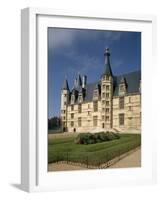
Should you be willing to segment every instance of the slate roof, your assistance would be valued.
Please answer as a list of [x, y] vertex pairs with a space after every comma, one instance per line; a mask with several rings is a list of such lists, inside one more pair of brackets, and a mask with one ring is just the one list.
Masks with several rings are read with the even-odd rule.
[[126, 94], [137, 93], [139, 93], [140, 84], [141, 76], [141, 72], [140, 70], [138, 71], [132, 72], [125, 74], [117, 76], [114, 77], [114, 87], [113, 96], [118, 96], [119, 88], [119, 84], [121, 81], [123, 77], [126, 83]]
[[[113, 85], [113, 96], [118, 96], [119, 90], [119, 84], [122, 82], [123, 78], [126, 83], [126, 95], [134, 93], [139, 93], [140, 84], [141, 76], [141, 72], [140, 70], [138, 71], [132, 72], [125, 74], [123, 74], [118, 76], [114, 76], [113, 79], [114, 80]], [[84, 102], [89, 102], [93, 100], [93, 92], [98, 86], [100, 89], [100, 81], [96, 81], [98, 82], [91, 83], [86, 85], [86, 90], [85, 95]], [[78, 101], [74, 102], [77, 103], [77, 102]]]
[[[109, 60], [110, 55], [109, 48], [106, 48], [104, 53], [105, 59], [104, 66], [104, 70], [102, 75], [109, 75], [113, 77], [113, 96], [119, 96], [119, 84], [125, 84], [126, 90], [125, 96], [126, 95], [136, 93], [140, 93], [140, 88], [141, 72], [140, 70], [117, 76], [114, 76], [112, 73], [110, 62], [110, 58]], [[79, 103], [78, 102], [78, 95], [82, 94], [84, 98], [84, 101], [82, 102], [89, 102], [93, 100], [93, 92], [98, 89], [99, 93], [99, 98], [97, 99], [100, 99], [101, 89], [101, 84], [100, 80], [96, 82], [88, 84], [82, 84], [82, 80], [80, 74], [77, 75], [79, 76], [75, 79], [74, 86], [71, 92], [70, 93], [70, 97], [72, 94], [76, 96], [76, 100], [75, 104]], [[69, 88], [67, 80], [65, 80], [62, 89], [70, 90], [69, 89]], [[85, 85], [85, 88], [81, 87]]]
[[86, 102], [94, 100], [93, 99], [93, 94], [94, 88], [95, 90], [98, 86], [99, 88], [100, 82], [95, 82], [93, 83], [87, 84], [86, 87], [86, 94], [84, 100]]

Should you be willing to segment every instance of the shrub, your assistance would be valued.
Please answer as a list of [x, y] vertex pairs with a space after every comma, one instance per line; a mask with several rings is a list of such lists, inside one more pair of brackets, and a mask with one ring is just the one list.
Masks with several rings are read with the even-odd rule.
[[101, 132], [93, 134], [89, 133], [81, 133], [76, 137], [75, 142], [77, 144], [92, 144], [101, 142], [108, 141], [116, 139], [119, 139], [120, 137], [120, 135], [116, 133], [108, 132]]
[[93, 135], [90, 133], [81, 133], [76, 137], [75, 142], [77, 144], [91, 144], [95, 143], [95, 141]]

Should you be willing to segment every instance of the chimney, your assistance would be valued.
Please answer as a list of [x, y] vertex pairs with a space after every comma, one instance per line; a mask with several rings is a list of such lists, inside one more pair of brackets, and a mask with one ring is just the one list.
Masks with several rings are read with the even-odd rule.
[[85, 88], [87, 83], [87, 76], [85, 75], [83, 75], [82, 80], [82, 88]]
[[74, 83], [74, 88], [77, 88], [77, 84], [78, 86], [77, 82], [77, 78], [75, 78]]

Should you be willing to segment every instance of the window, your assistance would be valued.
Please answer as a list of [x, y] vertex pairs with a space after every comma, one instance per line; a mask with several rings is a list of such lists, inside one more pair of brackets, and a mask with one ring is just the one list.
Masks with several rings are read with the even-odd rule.
[[124, 97], [120, 97], [119, 100], [119, 107], [120, 109], [124, 109]]
[[109, 76], [105, 75], [104, 74], [103, 80], [109, 80]]
[[78, 106], [78, 113], [81, 113], [82, 111], [82, 105], [80, 103]]
[[131, 97], [129, 97], [129, 103], [131, 103]]
[[79, 94], [78, 99], [79, 103], [81, 103], [83, 99], [81, 94], [80, 96]]
[[132, 109], [131, 105], [130, 107], [129, 105], [129, 111], [133, 110]]
[[88, 111], [88, 115], [90, 115], [90, 111]]
[[119, 87], [119, 91], [122, 92], [124, 92], [124, 85], [120, 85]]
[[119, 125], [124, 125], [124, 114], [122, 113], [123, 114], [119, 114]]
[[74, 104], [75, 100], [75, 96], [73, 94], [71, 97], [71, 103]]
[[88, 104], [88, 110], [90, 108], [90, 104]]
[[119, 95], [125, 95], [126, 90], [126, 86], [123, 82], [123, 84], [120, 84], [119, 87]]
[[106, 98], [109, 98], [109, 93], [106, 93]]
[[102, 112], [105, 112], [105, 108], [102, 108]]
[[109, 101], [106, 101], [106, 106], [109, 106]]
[[103, 85], [103, 90], [105, 90], [105, 85]]
[[75, 110], [74, 109], [74, 105], [71, 106], [71, 111]]
[[94, 98], [98, 98], [98, 90], [94, 90], [93, 97]]
[[66, 95], [68, 94], [64, 94], [64, 97], [68, 96]]
[[106, 112], [109, 113], [109, 108], [106, 108]]
[[75, 126], [74, 125], [74, 121], [71, 121], [71, 127]]
[[66, 112], [66, 110], [62, 110], [62, 114], [65, 114]]
[[106, 88], [106, 90], [109, 90], [109, 85], [107, 85]]
[[96, 126], [97, 126], [97, 116], [93, 116], [93, 125]]
[[64, 105], [67, 105], [67, 103], [68, 102], [64, 101]]
[[104, 101], [103, 99], [102, 104], [105, 105], [105, 100]]
[[78, 126], [81, 127], [81, 117], [79, 117], [78, 120]]
[[106, 116], [102, 115], [102, 120], [104, 120], [104, 117]]
[[109, 121], [109, 116], [106, 116], [106, 121]]
[[105, 93], [102, 93], [102, 98], [105, 98]]
[[94, 112], [97, 112], [98, 110], [98, 103], [99, 102], [95, 101], [93, 103], [93, 108]]
[[71, 119], [75, 118], [74, 117], [74, 113], [71, 114]]

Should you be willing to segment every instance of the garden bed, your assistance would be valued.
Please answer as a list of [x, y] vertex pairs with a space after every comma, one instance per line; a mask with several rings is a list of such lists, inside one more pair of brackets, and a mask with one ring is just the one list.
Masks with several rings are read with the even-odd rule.
[[105, 163], [111, 160], [116, 157], [121, 155], [131, 150], [136, 148], [141, 145], [141, 135], [135, 134], [122, 134], [120, 138], [121, 139], [115, 140], [102, 142], [100, 143], [84, 145], [82, 144], [77, 144], [74, 142], [75, 138], [76, 137], [72, 136], [67, 138], [61, 138], [49, 139], [48, 146], [48, 163], [58, 162], [62, 161], [71, 162], [81, 163], [87, 165], [91, 165], [98, 166], [103, 163]]

